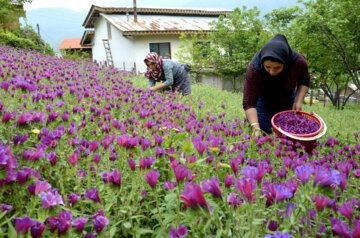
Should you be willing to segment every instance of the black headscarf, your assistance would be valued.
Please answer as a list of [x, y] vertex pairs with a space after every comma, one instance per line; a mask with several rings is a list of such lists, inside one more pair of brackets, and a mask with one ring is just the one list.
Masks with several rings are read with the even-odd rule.
[[274, 58], [278, 60], [280, 62], [284, 64], [284, 68], [286, 68], [290, 65], [297, 60], [298, 56], [297, 52], [291, 49], [285, 36], [280, 34], [276, 34], [272, 39], [270, 39], [268, 43], [266, 43], [262, 49], [256, 53], [251, 62], [251, 63], [256, 69], [260, 71], [264, 70], [263, 65], [263, 60], [268, 57]]
[[[292, 64], [297, 60], [298, 56], [298, 52], [291, 49], [285, 36], [280, 34], [276, 34], [268, 43], [267, 42], [261, 50], [256, 53], [251, 62], [252, 65], [261, 73], [262, 77], [262, 85], [260, 89], [260, 96], [269, 109], [274, 110], [282, 104], [289, 101], [292, 96], [292, 92], [286, 92], [285, 87], [288, 75], [287, 73]], [[263, 61], [267, 58], [272, 58], [284, 64], [284, 68], [282, 72], [275, 76], [271, 76], [265, 69], [263, 66]]]

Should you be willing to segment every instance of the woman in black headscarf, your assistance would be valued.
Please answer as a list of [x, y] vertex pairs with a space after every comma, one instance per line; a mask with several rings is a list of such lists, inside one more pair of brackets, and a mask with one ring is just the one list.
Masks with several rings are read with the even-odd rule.
[[306, 59], [303, 55], [291, 49], [284, 35], [277, 34], [259, 51], [256, 53], [247, 69], [244, 88], [243, 106], [248, 120], [252, 128], [253, 135], [260, 136], [262, 130], [268, 134], [272, 132], [271, 120], [272, 116], [281, 111], [288, 110], [294, 110], [298, 111], [302, 110], [302, 105], [305, 95], [309, 88], [310, 82], [310, 76]]

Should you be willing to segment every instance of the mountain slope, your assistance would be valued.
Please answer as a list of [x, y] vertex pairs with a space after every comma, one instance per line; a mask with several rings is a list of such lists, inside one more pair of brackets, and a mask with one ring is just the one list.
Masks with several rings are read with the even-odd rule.
[[69, 9], [63, 8], [41, 8], [35, 10], [27, 11], [27, 20], [26, 21], [28, 25], [32, 25], [37, 32], [37, 24], [39, 24], [40, 32], [41, 37], [48, 43], [52, 46], [53, 49], [57, 51], [57, 47], [59, 46], [63, 39], [68, 38], [77, 38], [82, 37], [84, 30], [82, 24], [86, 16], [87, 12], [76, 12]]

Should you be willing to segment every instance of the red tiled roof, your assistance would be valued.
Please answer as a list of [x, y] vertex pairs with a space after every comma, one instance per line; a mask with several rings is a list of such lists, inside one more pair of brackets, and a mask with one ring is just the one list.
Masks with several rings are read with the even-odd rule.
[[70, 49], [68, 48], [74, 49], [91, 48], [91, 46], [82, 46], [81, 47], [80, 42], [82, 38], [67, 38], [69, 39], [64, 39], [61, 43], [57, 49], [61, 50], [64, 49]]

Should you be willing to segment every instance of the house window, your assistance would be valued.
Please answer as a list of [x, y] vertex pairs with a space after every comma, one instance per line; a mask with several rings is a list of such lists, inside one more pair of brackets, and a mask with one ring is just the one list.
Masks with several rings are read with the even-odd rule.
[[112, 39], [111, 30], [111, 25], [108, 21], [107, 23], [107, 26], [108, 40], [111, 40]]
[[171, 58], [171, 56], [170, 43], [150, 43], [150, 52], [155, 52], [159, 54], [159, 55], [164, 57], [165, 58]]

